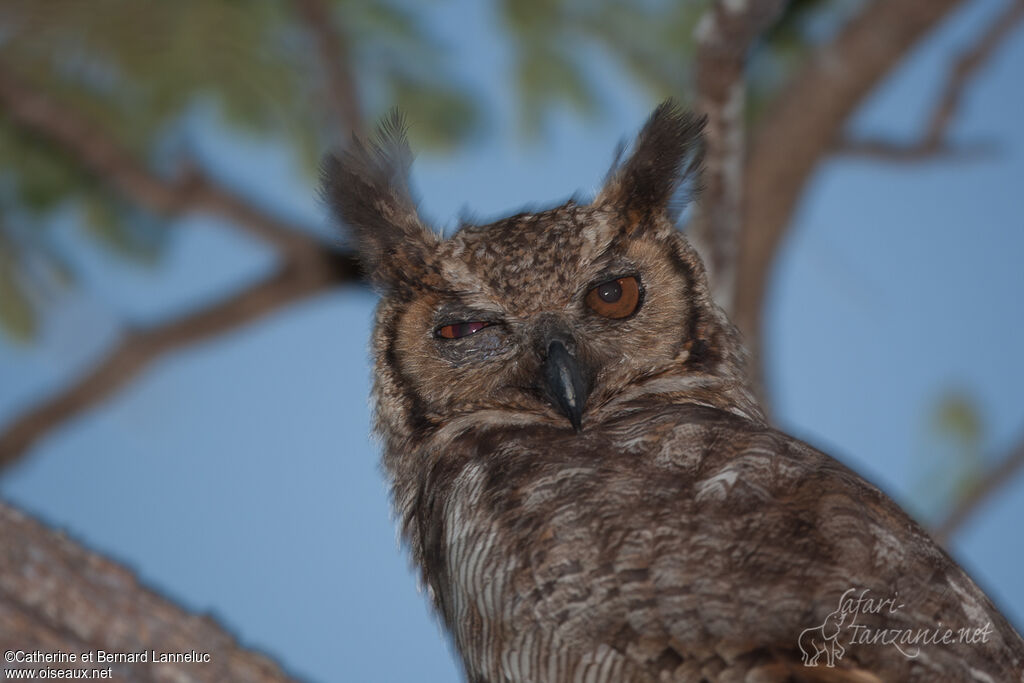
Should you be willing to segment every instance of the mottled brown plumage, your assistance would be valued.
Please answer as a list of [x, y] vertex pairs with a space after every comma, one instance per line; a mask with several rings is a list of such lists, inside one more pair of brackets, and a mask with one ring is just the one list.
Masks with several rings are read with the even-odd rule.
[[[409, 151], [395, 119], [374, 143], [361, 142], [327, 163], [324, 193], [353, 235], [369, 271], [383, 293], [374, 334], [376, 423], [404, 537], [473, 683], [508, 681], [1024, 681], [1024, 643], [986, 597], [941, 549], [885, 495], [828, 456], [768, 426], [745, 380], [743, 354], [735, 330], [711, 300], [701, 260], [674, 225], [682, 189], [692, 185], [699, 161], [701, 121], [666, 102], [652, 115], [628, 158], [614, 169], [596, 199], [462, 229], [446, 240], [425, 227], [406, 188]], [[906, 633], [942, 627], [985, 629], [984, 641], [895, 646], [855, 639], [866, 632]], [[891, 599], [886, 609], [870, 610], [862, 599]]]

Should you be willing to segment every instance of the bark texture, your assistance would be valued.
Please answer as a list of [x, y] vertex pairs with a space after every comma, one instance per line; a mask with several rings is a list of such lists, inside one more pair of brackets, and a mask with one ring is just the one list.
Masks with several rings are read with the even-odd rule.
[[106, 652], [210, 653], [209, 663], [44, 663], [38, 664], [4, 663], [5, 669], [105, 669], [112, 666], [113, 680], [186, 683], [240, 681], [255, 683], [281, 683], [294, 680], [265, 655], [244, 648], [211, 617], [190, 614], [140, 584], [130, 571], [84, 548], [59, 532], [51, 530], [0, 502], [0, 630], [0, 643], [5, 651], [81, 653], [102, 650]]

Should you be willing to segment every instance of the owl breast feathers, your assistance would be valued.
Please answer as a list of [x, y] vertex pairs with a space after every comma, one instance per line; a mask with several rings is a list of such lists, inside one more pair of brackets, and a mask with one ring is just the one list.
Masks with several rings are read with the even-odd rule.
[[438, 612], [451, 633], [470, 682], [667, 681], [1024, 681], [1024, 642], [981, 591], [927, 534], [879, 490], [825, 454], [769, 427], [746, 381], [739, 336], [711, 298], [702, 262], [675, 225], [699, 174], [702, 121], [666, 102], [657, 109], [594, 199], [460, 229], [447, 239], [425, 226], [406, 183], [411, 157], [397, 116], [383, 124], [375, 141], [358, 141], [325, 164], [324, 194], [353, 237], [369, 276], [382, 293], [374, 334], [376, 425], [402, 531]]

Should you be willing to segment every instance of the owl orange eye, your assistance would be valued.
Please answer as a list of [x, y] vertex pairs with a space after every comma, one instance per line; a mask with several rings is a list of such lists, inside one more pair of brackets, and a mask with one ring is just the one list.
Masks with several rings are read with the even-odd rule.
[[471, 335], [490, 325], [490, 323], [481, 321], [475, 321], [471, 322], [464, 322], [445, 325], [439, 328], [436, 332], [437, 336], [447, 339], [457, 339]]
[[636, 311], [640, 302], [640, 286], [636, 277], [630, 276], [607, 281], [591, 289], [586, 296], [585, 301], [590, 308], [599, 314], [607, 318], [618, 319], [626, 318]]

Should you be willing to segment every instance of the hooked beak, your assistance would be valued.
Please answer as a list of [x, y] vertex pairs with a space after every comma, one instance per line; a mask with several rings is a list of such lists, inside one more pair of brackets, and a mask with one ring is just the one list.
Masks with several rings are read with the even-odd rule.
[[577, 433], [581, 430], [582, 414], [589, 391], [588, 383], [585, 379], [578, 361], [567, 349], [561, 341], [556, 340], [549, 343], [543, 369], [546, 387], [553, 401], [569, 420]]

